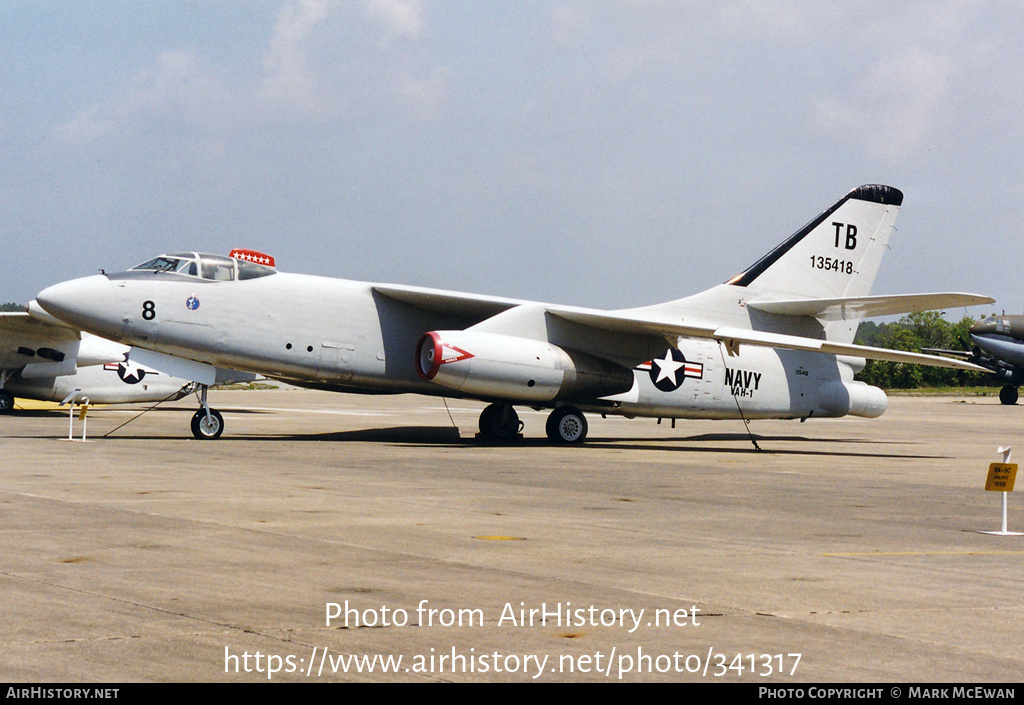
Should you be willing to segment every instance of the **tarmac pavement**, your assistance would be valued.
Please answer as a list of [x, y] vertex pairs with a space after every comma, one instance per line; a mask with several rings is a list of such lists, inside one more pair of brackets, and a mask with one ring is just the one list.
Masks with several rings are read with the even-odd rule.
[[[667, 681], [783, 684], [815, 682], [1018, 682], [1024, 672], [1024, 537], [978, 533], [1001, 528], [1001, 494], [983, 490], [989, 463], [999, 461], [998, 446], [1024, 446], [1024, 407], [1002, 407], [994, 397], [893, 398], [882, 418], [751, 422], [759, 452], [740, 421], [668, 421], [590, 417], [590, 435], [583, 447], [553, 447], [544, 438], [545, 413], [522, 410], [525, 439], [506, 447], [474, 440], [480, 403], [409, 396], [358, 396], [285, 389], [211, 392], [211, 403], [225, 415], [226, 432], [218, 441], [195, 441], [188, 430], [194, 399], [162, 406], [113, 431], [146, 406], [90, 409], [87, 442], [68, 441], [68, 412], [36, 404], [0, 419], [3, 458], [0, 488], [0, 669], [6, 682], [503, 681]], [[1008, 529], [1024, 532], [1024, 496], [1009, 494]]]

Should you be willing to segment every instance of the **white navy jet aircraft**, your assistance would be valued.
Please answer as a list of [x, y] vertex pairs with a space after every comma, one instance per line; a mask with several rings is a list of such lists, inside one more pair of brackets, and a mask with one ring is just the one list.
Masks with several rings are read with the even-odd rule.
[[[399, 285], [359, 282], [276, 271], [272, 258], [243, 250], [231, 257], [194, 253], [164, 254], [124, 272], [95, 275], [58, 284], [39, 292], [38, 303], [49, 313], [78, 327], [133, 346], [130, 359], [207, 384], [213, 365], [243, 370], [305, 386], [357, 393], [415, 393], [489, 401], [480, 418], [480, 435], [494, 440], [517, 436], [521, 426], [515, 407], [551, 408], [546, 434], [555, 442], [578, 443], [588, 434], [584, 412], [665, 418], [741, 418], [878, 417], [888, 403], [882, 390], [852, 379], [867, 358], [974, 370], [981, 369], [966, 361], [852, 344], [859, 321], [865, 317], [993, 302], [990, 298], [967, 294], [870, 295], [903, 195], [889, 186], [869, 185], [855, 189], [739, 275], [702, 293], [660, 304], [625, 310], [606, 311]], [[208, 405], [204, 392], [192, 428], [198, 438], [217, 438], [223, 430], [223, 418]]]

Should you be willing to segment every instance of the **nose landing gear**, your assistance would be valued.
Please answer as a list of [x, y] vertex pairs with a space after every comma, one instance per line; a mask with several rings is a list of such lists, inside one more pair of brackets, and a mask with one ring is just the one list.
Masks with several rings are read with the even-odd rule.
[[224, 423], [222, 415], [216, 410], [210, 408], [207, 401], [207, 385], [199, 385], [198, 393], [202, 407], [193, 416], [191, 422], [191, 428], [194, 438], [201, 440], [210, 440], [219, 438], [224, 431]]

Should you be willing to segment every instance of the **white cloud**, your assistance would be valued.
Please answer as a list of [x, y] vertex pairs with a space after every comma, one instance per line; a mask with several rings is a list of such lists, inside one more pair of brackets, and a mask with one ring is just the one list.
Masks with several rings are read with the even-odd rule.
[[[963, 105], [963, 96], [968, 93], [970, 77], [983, 69], [991, 52], [971, 30], [970, 3], [952, 2], [928, 4], [927, 12], [915, 5], [902, 15], [888, 18], [886, 22], [867, 21], [851, 28], [863, 39], [864, 49], [850, 53], [853, 68], [864, 55], [873, 57], [860, 72], [851, 71], [851, 81], [837, 81], [813, 102], [812, 121], [820, 133], [836, 139], [859, 142], [873, 157], [890, 164], [901, 162], [915, 153], [947, 140], [971, 105]], [[898, 35], [906, 41], [890, 41]]]
[[826, 25], [821, 20], [833, 11], [828, 5], [814, 0], [776, 0], [772, 3], [761, 0], [735, 0], [721, 5], [719, 13], [719, 20], [727, 32], [734, 36], [762, 41], [769, 40], [773, 42], [804, 40], [816, 31], [825, 31]]
[[[361, 98], [374, 106], [381, 96], [421, 119], [436, 116], [442, 108], [450, 73], [439, 67], [406, 64], [382, 49], [397, 38], [416, 39], [425, 28], [424, 6], [417, 0], [366, 0], [358, 5], [341, 0], [289, 0], [279, 8], [258, 66], [235, 68], [233, 74], [223, 67], [207, 64], [191, 51], [176, 49], [159, 54], [153, 65], [138, 72], [115, 97], [79, 110], [71, 119], [57, 128], [58, 137], [65, 145], [76, 146], [98, 141], [116, 134], [135, 134], [148, 125], [168, 122], [208, 130], [229, 132], [258, 123], [323, 121], [337, 118]], [[374, 47], [375, 56], [358, 50]]]
[[434, 67], [425, 78], [408, 77], [400, 79], [397, 89], [401, 100], [410, 111], [413, 116], [419, 119], [435, 119], [441, 115], [448, 94], [448, 90], [451, 79], [451, 72], [443, 67]]
[[385, 33], [382, 41], [387, 42], [397, 38], [415, 39], [419, 37], [425, 25], [424, 9], [422, 3], [418, 0], [367, 0], [366, 16], [381, 27]]
[[169, 51], [158, 56], [154, 65], [138, 73], [129, 81], [125, 91], [119, 96], [101, 105], [93, 106], [78, 112], [71, 120], [58, 128], [58, 135], [65, 144], [76, 145], [91, 142], [114, 134], [135, 133], [148, 124], [167, 122], [193, 125], [209, 129], [221, 123], [225, 117], [222, 85], [211, 71], [202, 66], [195, 56], [186, 51]]
[[261, 78], [259, 93], [260, 98], [272, 104], [304, 112], [316, 112], [319, 72], [309, 63], [308, 46], [313, 41], [312, 35], [317, 26], [326, 19], [336, 4], [327, 0], [300, 0], [284, 7], [278, 17], [263, 60], [264, 73]]

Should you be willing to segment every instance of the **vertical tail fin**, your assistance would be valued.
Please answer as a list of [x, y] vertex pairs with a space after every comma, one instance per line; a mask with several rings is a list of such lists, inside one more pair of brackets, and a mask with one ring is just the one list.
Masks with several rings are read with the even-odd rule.
[[786, 297], [833, 298], [868, 295], [873, 284], [903, 197], [900, 191], [892, 187], [880, 185], [866, 185], [853, 190], [829, 209], [810, 222], [744, 272], [725, 283], [761, 293]]

